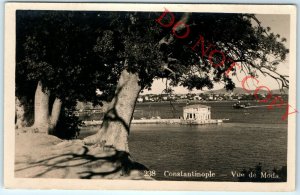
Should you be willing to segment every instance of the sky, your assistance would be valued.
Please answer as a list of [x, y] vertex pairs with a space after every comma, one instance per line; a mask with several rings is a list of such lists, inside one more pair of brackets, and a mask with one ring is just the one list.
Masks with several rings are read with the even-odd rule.
[[[261, 14], [257, 14], [256, 16], [261, 23], [262, 27], [270, 27], [272, 32], [286, 38], [285, 46], [289, 49], [290, 37], [290, 19], [289, 15]], [[166, 80], [158, 79], [160, 80], [155, 80], [150, 91], [146, 90], [141, 94], [160, 94], [165, 88], [165, 84]], [[271, 89], [278, 89], [279, 87], [276, 81], [272, 78], [263, 76], [264, 75], [259, 75], [259, 85], [264, 85]], [[277, 72], [288, 75], [289, 71], [289, 56], [288, 54], [285, 62], [278, 65]], [[234, 81], [237, 87], [241, 87], [241, 81], [244, 77], [244, 74], [239, 74], [238, 72], [237, 77], [233, 77], [233, 81]], [[184, 94], [190, 92], [185, 88], [180, 86], [173, 88], [174, 92], [178, 94]], [[224, 86], [220, 84], [215, 84], [213, 90], [220, 89]], [[253, 89], [257, 88], [251, 82], [247, 84], [249, 84], [249, 88]], [[197, 90], [193, 90], [192, 93], [200, 93], [203, 91]]]

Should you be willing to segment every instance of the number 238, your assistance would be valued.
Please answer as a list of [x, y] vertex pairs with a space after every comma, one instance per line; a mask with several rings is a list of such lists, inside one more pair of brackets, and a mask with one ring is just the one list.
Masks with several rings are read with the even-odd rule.
[[145, 170], [144, 172], [144, 176], [148, 177], [147, 176], [149, 177], [156, 176], [156, 174], [155, 170]]

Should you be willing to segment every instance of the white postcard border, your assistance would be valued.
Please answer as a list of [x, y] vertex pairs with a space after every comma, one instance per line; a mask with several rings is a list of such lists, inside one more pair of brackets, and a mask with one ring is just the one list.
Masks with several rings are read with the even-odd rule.
[[5, 45], [4, 50], [4, 128], [4, 186], [8, 188], [41, 189], [99, 189], [103, 190], [107, 189], [124, 190], [134, 189], [139, 190], [180, 190], [188, 191], [192, 190], [221, 191], [293, 191], [295, 188], [295, 180], [296, 124], [296, 115], [289, 115], [288, 120], [288, 154], [287, 165], [288, 173], [287, 182], [273, 183], [227, 182], [209, 182], [165, 181], [143, 181], [121, 180], [95, 180], [73, 179], [56, 179], [14, 178], [15, 142], [15, 128], [14, 124], [15, 106], [15, 45], [16, 41], [15, 36], [16, 23], [15, 16], [15, 11], [19, 9], [28, 10], [68, 10], [129, 11], [162, 11], [166, 8], [174, 12], [193, 12], [191, 11], [204, 12], [243, 13], [268, 14], [289, 14], [291, 18], [290, 33], [290, 47], [289, 60], [290, 64], [289, 68], [290, 74], [289, 104], [296, 108], [296, 7], [292, 5], [248, 5], [226, 4], [156, 4], [134, 3], [6, 3], [5, 8], [5, 34], [4, 41]]

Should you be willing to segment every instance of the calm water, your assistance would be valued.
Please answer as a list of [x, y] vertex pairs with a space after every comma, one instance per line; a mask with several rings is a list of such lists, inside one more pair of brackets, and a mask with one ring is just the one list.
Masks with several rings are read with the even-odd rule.
[[[162, 180], [204, 180], [227, 181], [237, 181], [231, 175], [231, 171], [240, 171], [244, 168], [253, 168], [261, 162], [264, 170], [271, 170], [275, 167], [280, 168], [287, 165], [287, 123], [280, 120], [285, 110], [277, 108], [273, 110], [269, 110], [265, 107], [236, 110], [231, 107], [232, 103], [220, 103], [209, 103], [212, 107], [212, 118], [226, 118], [231, 119], [227, 122], [219, 125], [201, 125], [197, 126], [171, 125], [132, 125], [129, 144], [132, 157], [137, 161], [145, 165], [150, 169], [156, 171], [155, 179]], [[166, 104], [161, 104], [157, 103], [152, 105], [142, 104], [137, 105], [136, 118], [141, 117], [141, 110], [143, 110], [143, 116], [149, 115], [158, 115], [164, 118], [172, 113], [173, 108]], [[211, 171], [216, 173], [216, 177], [211, 179], [196, 178], [168, 177], [164, 177], [164, 171], [184, 171], [189, 172], [193, 171], [202, 172]], [[84, 137], [95, 132], [99, 127], [90, 127], [82, 130], [81, 135]], [[176, 110], [179, 117], [185, 104], [179, 104], [175, 105]]]

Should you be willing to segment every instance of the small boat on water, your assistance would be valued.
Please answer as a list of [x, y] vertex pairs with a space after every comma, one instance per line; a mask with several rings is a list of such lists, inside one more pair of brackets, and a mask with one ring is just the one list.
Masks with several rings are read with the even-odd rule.
[[250, 106], [252, 104], [248, 103], [241, 103], [239, 102], [234, 104], [231, 106], [235, 109], [244, 109]]

